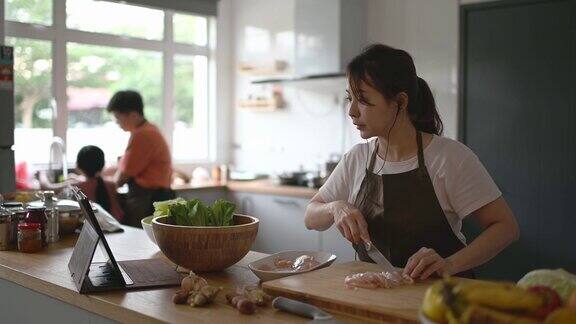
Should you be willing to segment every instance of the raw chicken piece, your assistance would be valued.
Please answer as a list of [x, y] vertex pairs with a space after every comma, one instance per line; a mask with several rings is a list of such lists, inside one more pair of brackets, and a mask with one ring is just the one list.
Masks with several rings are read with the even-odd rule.
[[293, 262], [294, 261], [283, 259], [277, 258], [274, 262], [275, 267], [279, 270], [287, 269], [292, 268]]
[[362, 288], [374, 289], [379, 288], [393, 288], [397, 287], [401, 285], [412, 284], [413, 280], [409, 276], [405, 275], [398, 271], [394, 272], [389, 272], [386, 271], [382, 272], [371, 272], [357, 273], [346, 276], [344, 280], [347, 288], [357, 287]]
[[307, 255], [302, 255], [295, 260], [291, 268], [295, 271], [303, 271], [308, 270], [320, 264], [319, 262], [314, 259], [314, 257]]
[[319, 262], [315, 260], [313, 256], [307, 255], [301, 255], [293, 261], [291, 260], [277, 258], [274, 262], [277, 271], [278, 270], [302, 271], [308, 270], [320, 264]]

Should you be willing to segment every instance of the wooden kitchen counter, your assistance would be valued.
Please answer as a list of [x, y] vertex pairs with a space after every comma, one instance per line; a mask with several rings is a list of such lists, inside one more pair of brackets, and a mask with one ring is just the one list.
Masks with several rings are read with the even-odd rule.
[[289, 196], [294, 197], [311, 199], [318, 191], [318, 189], [298, 186], [276, 185], [270, 182], [270, 180], [257, 180], [253, 181], [229, 181], [226, 188], [230, 191], [243, 192], [257, 193], [273, 195]]
[[[247, 267], [248, 263], [266, 255], [252, 251], [238, 263], [222, 272], [202, 275], [213, 285], [225, 287], [214, 304], [204, 308], [193, 308], [189, 306], [173, 304], [171, 298], [177, 287], [131, 291], [120, 291], [83, 295], [77, 293], [67, 267], [76, 239], [75, 235], [65, 237], [55, 244], [51, 244], [47, 250], [36, 254], [26, 254], [15, 251], [0, 251], [0, 278], [77, 307], [110, 319], [121, 322], [141, 323], [150, 322], [188, 322], [234, 323], [238, 322], [271, 323], [304, 323], [309, 320], [293, 315], [275, 310], [271, 307], [259, 308], [256, 315], [241, 315], [237, 310], [226, 304], [225, 296], [234, 286], [257, 283], [258, 279]], [[107, 234], [107, 239], [115, 256], [119, 260], [154, 258], [165, 258], [158, 248], [148, 240], [143, 230], [126, 227], [124, 233]], [[336, 317], [349, 323], [361, 323], [367, 320], [337, 315]]]
[[170, 187], [175, 191], [192, 190], [204, 190], [221, 189], [225, 190], [227, 185], [221, 182], [209, 181], [205, 181], [207, 182], [197, 182], [199, 183], [194, 182], [183, 184], [174, 184]]
[[267, 180], [241, 181], [228, 181], [227, 183], [210, 181], [198, 183], [181, 184], [172, 186], [172, 189], [176, 191], [193, 190], [213, 190], [221, 189], [234, 192], [245, 192], [263, 194], [285, 196], [310, 199], [318, 192], [318, 189], [299, 186], [277, 185], [266, 179]]

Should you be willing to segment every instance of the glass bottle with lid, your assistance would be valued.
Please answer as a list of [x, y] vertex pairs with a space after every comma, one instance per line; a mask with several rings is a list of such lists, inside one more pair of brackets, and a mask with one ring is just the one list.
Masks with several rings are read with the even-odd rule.
[[42, 244], [41, 223], [20, 223], [18, 226], [18, 251], [26, 253], [34, 253], [40, 251], [42, 248]]
[[18, 202], [4, 202], [2, 205], [3, 208], [11, 213], [12, 213], [12, 221], [11, 242], [14, 248], [17, 249], [17, 236], [18, 230], [17, 225], [21, 222], [23, 222], [27, 214], [27, 212], [22, 203]]
[[0, 207], [0, 251], [9, 250], [11, 245], [12, 220], [12, 213], [5, 209]]
[[27, 214], [24, 223], [36, 223], [40, 224], [42, 246], [47, 246], [46, 233], [47, 218], [45, 212], [45, 207], [41, 206], [28, 206], [27, 210]]
[[24, 219], [27, 213], [26, 209], [24, 208], [22, 203], [18, 202], [4, 202], [1, 206], [13, 213], [16, 219], [16, 222], [22, 222]]

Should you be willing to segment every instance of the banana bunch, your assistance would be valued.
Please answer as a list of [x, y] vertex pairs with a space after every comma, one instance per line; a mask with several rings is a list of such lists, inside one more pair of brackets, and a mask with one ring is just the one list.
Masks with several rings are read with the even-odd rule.
[[546, 299], [541, 295], [519, 287], [514, 284], [457, 280], [452, 278], [446, 278], [433, 284], [427, 291], [423, 300], [422, 313], [429, 319], [437, 323], [462, 324], [488, 323], [515, 324], [529, 324], [542, 322], [540, 319], [531, 316], [546, 306]]
[[454, 293], [461, 298], [467, 301], [471, 304], [475, 304], [504, 311], [514, 311], [528, 313], [535, 311], [544, 305], [544, 300], [540, 295], [532, 293], [511, 283], [474, 282], [470, 283], [463, 283], [454, 287]]

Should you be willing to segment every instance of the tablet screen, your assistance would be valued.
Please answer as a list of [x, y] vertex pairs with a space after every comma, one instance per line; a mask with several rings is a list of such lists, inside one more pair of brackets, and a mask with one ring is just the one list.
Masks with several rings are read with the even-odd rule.
[[99, 238], [99, 242], [98, 244], [103, 254], [107, 259], [107, 263], [122, 277], [121, 271], [116, 261], [108, 244], [101, 228], [99, 225], [90, 203], [88, 199], [82, 191], [76, 187], [72, 187], [76, 198], [85, 217], [86, 221], [83, 226], [89, 226], [94, 229]]

